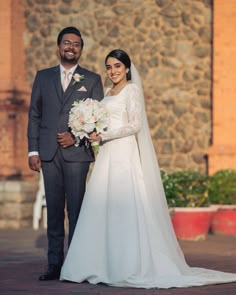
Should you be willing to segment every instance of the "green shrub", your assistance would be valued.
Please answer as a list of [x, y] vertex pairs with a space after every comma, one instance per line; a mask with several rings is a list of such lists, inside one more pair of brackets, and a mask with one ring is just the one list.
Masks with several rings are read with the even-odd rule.
[[168, 175], [165, 171], [161, 171], [161, 175], [166, 196], [167, 202], [169, 207], [205, 207], [209, 205], [208, 188], [208, 177], [199, 173], [194, 171], [187, 171], [175, 172]]
[[209, 196], [211, 203], [218, 204], [236, 204], [236, 170], [221, 170], [209, 177]]

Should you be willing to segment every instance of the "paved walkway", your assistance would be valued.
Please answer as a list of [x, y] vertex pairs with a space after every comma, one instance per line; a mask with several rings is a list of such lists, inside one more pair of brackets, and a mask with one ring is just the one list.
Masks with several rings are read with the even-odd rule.
[[[236, 295], [236, 284], [223, 284], [210, 286], [161, 290], [151, 290], [124, 288], [114, 288], [101, 285], [91, 285], [87, 283], [80, 284], [55, 281], [42, 282], [38, 281], [38, 277], [46, 267], [46, 252], [47, 242], [45, 230], [34, 231], [30, 229], [22, 230], [0, 230], [0, 295], [7, 295], [95, 295], [151, 295], [155, 294], [164, 295], [220, 295], [224, 294], [229, 295]], [[224, 271], [236, 272], [236, 237], [228, 237], [213, 235], [209, 235], [206, 241], [190, 242], [181, 242], [181, 246], [185, 254], [187, 262], [192, 266], [197, 266], [211, 268]]]

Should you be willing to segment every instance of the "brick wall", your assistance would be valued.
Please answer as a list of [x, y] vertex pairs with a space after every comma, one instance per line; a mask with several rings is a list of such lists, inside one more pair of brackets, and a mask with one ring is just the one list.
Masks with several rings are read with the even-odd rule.
[[236, 102], [235, 98], [236, 94], [236, 40], [235, 36], [236, 18], [236, 4], [234, 0], [222, 1], [224, 0], [214, 0], [214, 24], [213, 28], [214, 32], [213, 47], [214, 72], [213, 95], [214, 106], [213, 111], [213, 145], [208, 149], [209, 159], [209, 175], [221, 169], [236, 169]]
[[0, 58], [0, 64], [1, 68], [0, 75], [0, 120], [1, 124], [0, 135], [0, 179], [29, 177], [33, 175], [28, 168], [27, 161], [26, 133], [27, 115], [30, 91], [30, 86], [25, 77], [25, 51], [24, 36], [26, 28], [24, 15], [26, 0], [15, 1], [5, 0], [0, 2], [0, 38], [2, 42]]

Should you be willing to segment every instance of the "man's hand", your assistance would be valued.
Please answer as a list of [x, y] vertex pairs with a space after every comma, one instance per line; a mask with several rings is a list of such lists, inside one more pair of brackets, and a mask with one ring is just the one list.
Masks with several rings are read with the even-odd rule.
[[72, 134], [69, 132], [61, 132], [63, 133], [58, 133], [57, 136], [57, 140], [61, 147], [66, 148], [71, 146], [75, 144], [76, 141]]
[[38, 155], [35, 155], [31, 156], [28, 158], [29, 168], [34, 171], [40, 172], [41, 166], [41, 160], [39, 156]]

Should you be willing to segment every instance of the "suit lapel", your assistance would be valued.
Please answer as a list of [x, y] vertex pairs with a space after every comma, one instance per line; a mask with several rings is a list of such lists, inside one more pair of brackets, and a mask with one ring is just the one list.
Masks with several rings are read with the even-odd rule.
[[61, 66], [59, 66], [55, 68], [55, 75], [53, 79], [56, 90], [58, 97], [62, 103], [63, 99], [63, 91], [61, 83], [60, 67]]

